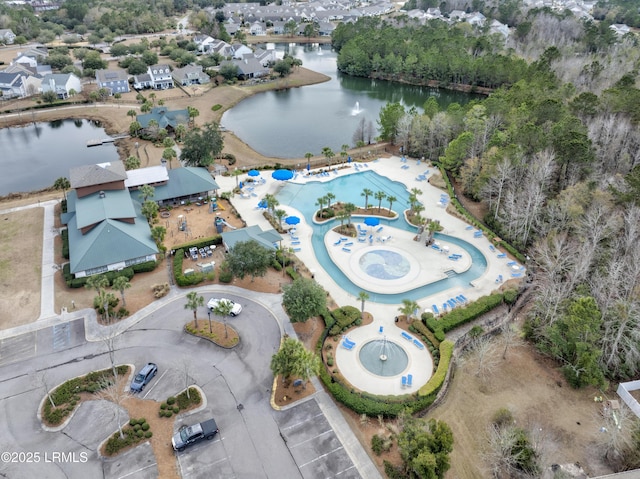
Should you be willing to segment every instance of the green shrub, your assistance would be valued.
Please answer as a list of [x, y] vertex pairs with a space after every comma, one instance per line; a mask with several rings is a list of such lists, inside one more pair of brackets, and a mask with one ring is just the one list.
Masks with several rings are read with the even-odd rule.
[[435, 335], [439, 339], [439, 335], [435, 333], [439, 330], [445, 333], [452, 330], [477, 318], [499, 306], [503, 301], [503, 296], [500, 292], [492, 295], [482, 297], [464, 307], [457, 308], [444, 315], [440, 319], [432, 318], [426, 318], [426, 325]]
[[168, 405], [172, 405], [176, 402], [176, 398], [172, 396], [168, 398], [167, 397], [166, 404]]
[[300, 277], [300, 274], [295, 271], [294, 270], [292, 267], [287, 267], [286, 269], [286, 273], [290, 276], [293, 281], [294, 279], [294, 281]]
[[141, 427], [143, 431], [148, 431], [150, 429], [150, 425], [146, 421], [146, 419], [144, 423], [142, 423]]
[[216, 104], [211, 107], [212, 112], [213, 111], [217, 111], [221, 109], [222, 107], [222, 105], [220, 104]]
[[361, 318], [361, 314], [359, 310], [352, 306], [343, 306], [345, 307], [338, 308], [332, 311], [332, 315], [335, 320], [335, 324], [331, 328], [329, 332], [330, 335], [334, 336], [340, 333], [347, 328], [351, 327], [357, 320]]
[[133, 418], [132, 417], [129, 421], [129, 426], [134, 427], [137, 425], [137, 420]]
[[384, 439], [377, 434], [374, 434], [371, 439], [371, 448], [374, 453], [378, 456], [380, 456], [383, 451]]
[[141, 263], [131, 266], [131, 267], [134, 273], [141, 273], [153, 271], [158, 266], [158, 262], [156, 261], [149, 261]]
[[493, 424], [499, 427], [503, 427], [512, 424], [514, 419], [511, 411], [507, 407], [502, 407], [495, 412], [492, 419]]
[[145, 438], [149, 439], [149, 437], [150, 439], [153, 435], [152, 431], [146, 431], [145, 434]]
[[229, 267], [225, 260], [220, 267], [219, 272], [219, 281], [223, 283], [230, 283], [233, 279], [233, 275], [229, 268]]
[[180, 410], [180, 407], [178, 405], [174, 405], [176, 406], [173, 406], [173, 410], [174, 414], [178, 414]]
[[438, 347], [441, 341], [437, 339], [433, 333], [423, 323], [418, 321], [414, 321], [409, 327], [409, 330], [413, 332], [423, 336], [427, 342], [432, 344], [433, 346]]
[[440, 358], [436, 372], [429, 380], [426, 384], [421, 387], [419, 391], [419, 396], [430, 397], [439, 391], [446, 377], [451, 359], [454, 345], [451, 341], [445, 340], [440, 345]]
[[63, 258], [68, 259], [70, 258], [69, 247], [68, 231], [69, 230], [65, 229], [61, 231], [62, 247], [62, 254]]

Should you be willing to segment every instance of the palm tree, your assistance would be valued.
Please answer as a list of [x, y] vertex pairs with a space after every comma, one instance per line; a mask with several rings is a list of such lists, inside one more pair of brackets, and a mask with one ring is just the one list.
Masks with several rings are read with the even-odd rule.
[[295, 373], [299, 378], [303, 380], [303, 388], [306, 389], [306, 385], [311, 377], [316, 375], [320, 372], [321, 362], [319, 356], [312, 351], [305, 349], [303, 349], [297, 356], [295, 364]]
[[282, 220], [286, 215], [286, 211], [282, 209], [276, 209], [274, 212], [274, 216], [278, 219], [280, 227], [282, 227]]
[[158, 247], [160, 248], [166, 235], [166, 228], [162, 226], [156, 226], [151, 229], [151, 235], [155, 242]]
[[[163, 150], [162, 159], [166, 160], [169, 162], [170, 168], [171, 169], [172, 160], [177, 157], [177, 155], [174, 149], [170, 147], [168, 147]], [[170, 138], [165, 138], [168, 139]]]
[[193, 107], [189, 106], [187, 106], [188, 113], [191, 124], [194, 125], [195, 123], [195, 118], [200, 114], [199, 110]]
[[188, 309], [193, 311], [194, 319], [194, 325], [196, 329], [198, 329], [197, 316], [197, 311], [198, 307], [204, 306], [204, 298], [198, 295], [197, 291], [192, 291], [186, 294], [187, 303], [184, 305], [184, 309]]
[[274, 215], [273, 214], [275, 207], [279, 205], [279, 201], [276, 199], [274, 195], [270, 194], [266, 194], [264, 198], [265, 202], [266, 202], [267, 208], [270, 214]]
[[176, 140], [180, 140], [185, 137], [186, 132], [186, 128], [184, 124], [178, 124], [175, 129], [175, 136]]
[[342, 206], [344, 211], [347, 216], [348, 221], [348, 225], [352, 224], [351, 223], [351, 218], [352, 214], [356, 211], [357, 207], [352, 203], [346, 203]]
[[389, 215], [393, 214], [392, 213], [392, 204], [398, 199], [394, 196], [392, 195], [388, 195], [390, 196], [387, 196], [387, 200], [389, 203]]
[[340, 224], [341, 228], [342, 228], [344, 224], [344, 221], [348, 219], [350, 215], [347, 214], [346, 211], [342, 210], [336, 216], [336, 220], [337, 218], [340, 222]]
[[335, 155], [331, 148], [327, 147], [325, 147], [322, 149], [322, 153], [325, 157], [329, 165], [331, 164], [331, 160]]
[[402, 302], [403, 305], [397, 309], [401, 312], [401, 313], [407, 317], [409, 323], [410, 323], [419, 307], [418, 303], [415, 301], [407, 299], [403, 299]]
[[239, 176], [243, 174], [245, 172], [242, 170], [237, 168], [230, 174], [233, 176], [235, 176], [236, 180], [236, 188], [240, 187], [239, 186]]
[[371, 190], [367, 188], [364, 188], [361, 193], [362, 194], [360, 195], [365, 197], [365, 209], [369, 208], [368, 207], [368, 200], [369, 196], [374, 194], [375, 193]]
[[331, 200], [335, 199], [336, 197], [333, 193], [329, 192], [325, 195], [325, 197], [327, 200], [328, 204], [327, 208], [331, 208]]
[[147, 184], [140, 186], [139, 191], [142, 201], [142, 203], [146, 202], [149, 198], [153, 197], [155, 193], [155, 189], [154, 187]]
[[364, 313], [365, 301], [369, 299], [369, 294], [364, 291], [360, 291], [358, 295], [358, 298], [361, 302], [361, 311], [362, 315]]
[[383, 199], [386, 198], [386, 194], [382, 191], [377, 191], [374, 196], [379, 202], [378, 208], [378, 212], [380, 212], [381, 208], [381, 204]]
[[[215, 307], [211, 309], [212, 313], [223, 318], [223, 322], [225, 331], [225, 338], [229, 337], [228, 336], [227, 324], [226, 320], [227, 316], [229, 316], [233, 309], [234, 304], [230, 301], [225, 299], [220, 299], [217, 303]], [[209, 321], [210, 333], [211, 331], [211, 322]]]
[[54, 189], [58, 190], [62, 189], [63, 191], [64, 198], [66, 201], [66, 190], [70, 188], [70, 181], [65, 177], [60, 177], [55, 180], [53, 187]]
[[112, 288], [120, 292], [122, 299], [122, 303], [123, 307], [126, 307], [125, 295], [124, 294], [125, 289], [131, 288], [131, 284], [126, 276], [117, 276], [113, 281]]
[[136, 110], [132, 109], [130, 109], [126, 114], [132, 118], [134, 118], [138, 115], [137, 114]]
[[318, 217], [321, 218], [322, 218], [323, 206], [324, 208], [325, 201], [328, 199], [324, 196], [317, 198], [316, 205], [319, 206]]
[[307, 170], [311, 169], [310, 168], [310, 160], [313, 156], [313, 154], [309, 152], [306, 152], [304, 156], [307, 160]]

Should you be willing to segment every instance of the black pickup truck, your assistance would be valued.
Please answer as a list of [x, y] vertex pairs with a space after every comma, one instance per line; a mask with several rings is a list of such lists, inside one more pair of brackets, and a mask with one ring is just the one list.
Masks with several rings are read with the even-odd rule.
[[205, 421], [189, 426], [183, 427], [172, 437], [172, 444], [175, 451], [182, 451], [186, 448], [204, 439], [212, 440], [219, 431], [215, 420], [212, 418]]

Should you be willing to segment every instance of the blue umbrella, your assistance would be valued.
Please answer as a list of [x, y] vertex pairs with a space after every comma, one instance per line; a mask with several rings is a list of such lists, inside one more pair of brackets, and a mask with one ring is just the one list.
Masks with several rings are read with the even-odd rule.
[[254, 177], [259, 176], [260, 176], [260, 172], [258, 170], [252, 169], [248, 171], [248, 176]]
[[289, 225], [295, 225], [299, 223], [300, 223], [300, 218], [296, 216], [289, 216], [285, 219], [285, 223]]
[[286, 181], [292, 179], [294, 175], [293, 171], [284, 169], [277, 169], [279, 170], [275, 170], [272, 174], [272, 178], [278, 180], [282, 181]]
[[375, 226], [379, 225], [380, 221], [379, 218], [375, 217], [367, 217], [366, 219], [365, 217], [364, 223], [368, 226], [374, 227]]

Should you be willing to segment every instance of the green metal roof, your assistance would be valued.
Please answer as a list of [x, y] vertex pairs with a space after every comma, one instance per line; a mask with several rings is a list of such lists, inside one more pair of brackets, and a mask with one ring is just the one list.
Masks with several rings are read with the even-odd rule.
[[[169, 180], [165, 185], [155, 187], [154, 197], [150, 198], [156, 201], [163, 201], [172, 199], [200, 194], [206, 194], [207, 192], [219, 189], [218, 185], [206, 168], [198, 167], [182, 167], [168, 170]], [[138, 200], [140, 192], [137, 190], [131, 193], [134, 198]]]
[[228, 249], [232, 249], [236, 243], [254, 240], [266, 248], [270, 249], [274, 249], [274, 244], [282, 240], [282, 236], [275, 230], [271, 229], [264, 231], [257, 225], [253, 225], [245, 228], [224, 232], [221, 235], [222, 238], [225, 245]]
[[157, 247], [151, 236], [150, 226], [137, 208], [137, 215], [135, 223], [127, 223], [113, 219], [106, 219], [83, 236], [76, 222], [77, 217], [73, 216], [68, 224], [68, 231], [70, 251], [70, 269], [72, 274], [103, 266], [114, 264], [128, 260], [159, 253]]
[[136, 212], [129, 191], [125, 190], [112, 190], [106, 191], [102, 194], [98, 192], [82, 198], [75, 200], [76, 218], [77, 228], [83, 228], [107, 219], [136, 218]]

